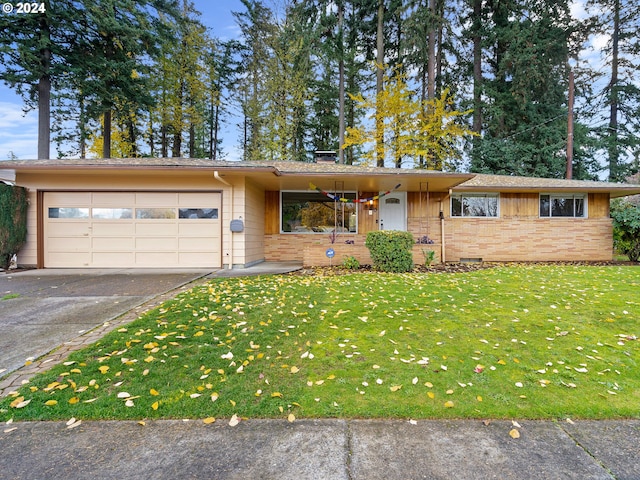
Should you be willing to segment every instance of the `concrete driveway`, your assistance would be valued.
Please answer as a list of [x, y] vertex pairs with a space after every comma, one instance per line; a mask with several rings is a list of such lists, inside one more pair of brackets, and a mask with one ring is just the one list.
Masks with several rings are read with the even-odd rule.
[[4, 274], [0, 272], [0, 378], [24, 366], [27, 360], [39, 358], [61, 345], [96, 327], [105, 323], [156, 297], [211, 273], [211, 269], [175, 270], [142, 270], [138, 269], [108, 270], [89, 269], [83, 270], [43, 269]]

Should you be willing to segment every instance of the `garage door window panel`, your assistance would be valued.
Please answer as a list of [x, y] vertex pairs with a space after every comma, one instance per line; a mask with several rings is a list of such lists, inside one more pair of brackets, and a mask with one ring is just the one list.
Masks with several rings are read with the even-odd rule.
[[124, 219], [133, 219], [133, 208], [92, 208], [92, 219], [103, 219], [107, 220]]
[[176, 210], [173, 208], [136, 208], [136, 219], [176, 219]]
[[52, 219], [56, 218], [65, 219], [89, 219], [89, 208], [67, 207], [50, 207], [48, 210], [48, 218]]
[[179, 218], [182, 219], [205, 220], [218, 219], [218, 208], [179, 208]]

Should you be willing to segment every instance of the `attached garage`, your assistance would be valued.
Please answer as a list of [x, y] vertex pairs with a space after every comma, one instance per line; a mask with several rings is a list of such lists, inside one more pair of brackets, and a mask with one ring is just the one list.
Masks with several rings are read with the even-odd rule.
[[222, 268], [222, 203], [221, 192], [114, 191], [44, 191], [42, 207], [44, 267], [70, 268], [95, 267], [124, 268], [136, 267], [153, 268], [193, 267]]

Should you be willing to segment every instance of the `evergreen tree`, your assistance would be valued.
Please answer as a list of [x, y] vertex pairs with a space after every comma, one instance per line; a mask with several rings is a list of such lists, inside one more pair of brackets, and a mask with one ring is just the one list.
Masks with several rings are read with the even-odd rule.
[[246, 12], [233, 12], [241, 32], [241, 40], [240, 65], [242, 65], [238, 87], [238, 91], [243, 119], [242, 147], [244, 160], [258, 160], [263, 159], [267, 141], [264, 129], [266, 118], [263, 107], [266, 103], [264, 70], [262, 66], [269, 61], [272, 54], [268, 47], [275, 32], [275, 28], [272, 11], [257, 0], [242, 0]]
[[609, 181], [623, 181], [630, 172], [633, 157], [640, 153], [640, 135], [638, 131], [640, 127], [640, 87], [636, 81], [640, 72], [638, 61], [640, 53], [640, 44], [637, 39], [640, 28], [640, 11], [636, 3], [630, 0], [590, 0], [590, 6], [598, 12], [594, 20], [596, 27], [595, 33], [609, 37], [609, 41], [601, 53], [602, 58], [608, 71], [604, 87], [596, 91], [590, 101], [601, 108], [593, 112], [594, 120], [602, 125], [597, 132], [608, 157]]
[[51, 118], [51, 86], [71, 71], [70, 50], [78, 33], [78, 19], [83, 11], [82, 1], [64, 0], [52, 0], [41, 3], [43, 10], [33, 14], [3, 13], [0, 17], [0, 56], [2, 60], [0, 68], [0, 79], [22, 96], [28, 109], [38, 108], [38, 158], [50, 158]]
[[126, 119], [139, 115], [141, 111], [153, 103], [148, 84], [149, 65], [144, 61], [156, 48], [165, 24], [160, 21], [160, 15], [166, 14], [175, 17], [177, 13], [175, 1], [155, 0], [134, 1], [130, 0], [102, 0], [99, 4], [94, 2], [87, 5], [81, 26], [83, 34], [76, 48], [75, 62], [84, 77], [79, 82], [79, 87], [86, 97], [88, 115], [92, 118], [102, 118], [103, 158], [110, 158], [112, 120], [115, 115]]
[[[480, 14], [489, 21], [483, 43], [487, 61], [482, 80], [475, 75], [476, 87], [482, 89], [484, 107], [478, 118], [482, 119], [482, 141], [475, 143], [471, 167], [473, 171], [525, 176], [564, 177], [566, 161], [565, 152], [567, 124], [566, 108], [568, 69], [571, 41], [575, 28], [567, 2], [543, 1], [490, 1]], [[477, 23], [472, 34], [477, 35]], [[475, 99], [479, 98], [476, 90]]]

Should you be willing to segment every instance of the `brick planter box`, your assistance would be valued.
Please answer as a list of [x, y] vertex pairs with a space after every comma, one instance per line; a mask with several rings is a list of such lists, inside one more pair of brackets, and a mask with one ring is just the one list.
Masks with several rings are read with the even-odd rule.
[[[368, 248], [361, 242], [358, 244], [352, 244], [338, 243], [332, 244], [328, 243], [305, 245], [303, 249], [303, 264], [306, 266], [318, 266], [341, 265], [343, 261], [346, 257], [353, 256], [359, 261], [361, 265], [370, 265], [372, 262]], [[440, 244], [415, 244], [412, 251], [414, 263], [419, 265], [424, 264], [424, 257], [423, 250], [433, 250], [435, 253], [434, 263], [440, 263]], [[335, 253], [334, 257], [331, 259], [326, 256], [326, 252], [329, 248], [333, 249]]]

